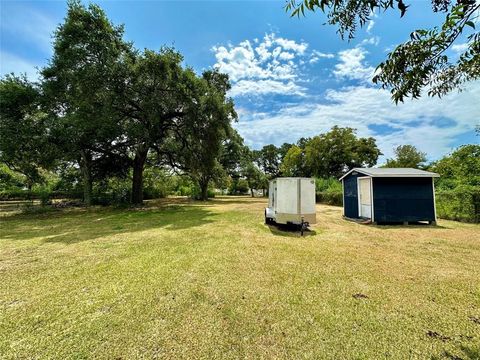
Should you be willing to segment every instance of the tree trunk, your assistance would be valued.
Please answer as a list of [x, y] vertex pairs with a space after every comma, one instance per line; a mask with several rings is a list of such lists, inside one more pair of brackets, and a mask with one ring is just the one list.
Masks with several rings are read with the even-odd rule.
[[252, 188], [250, 188], [251, 194], [252, 199], [254, 196], [254, 189]]
[[144, 167], [146, 160], [148, 152], [148, 148], [146, 145], [142, 145], [136, 150], [133, 166], [132, 194], [132, 204], [137, 205], [141, 205], [143, 202], [143, 177]]
[[83, 201], [86, 206], [90, 206], [92, 203], [92, 186], [93, 182], [92, 175], [92, 162], [91, 155], [85, 150], [81, 150], [81, 158], [80, 165], [83, 181]]
[[208, 199], [208, 181], [202, 180], [199, 182], [200, 190], [201, 188], [201, 192], [200, 196], [202, 201], [207, 201]]

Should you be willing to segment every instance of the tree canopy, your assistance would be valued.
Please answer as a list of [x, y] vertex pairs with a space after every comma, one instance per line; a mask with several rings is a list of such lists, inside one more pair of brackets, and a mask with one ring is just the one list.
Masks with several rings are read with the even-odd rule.
[[419, 151], [415, 146], [411, 145], [400, 145], [394, 149], [395, 157], [394, 159], [388, 159], [384, 167], [393, 168], [422, 168], [427, 160], [426, 153]]
[[23, 76], [8, 75], [0, 81], [0, 160], [11, 169], [24, 175], [27, 180], [27, 186], [31, 187], [34, 183], [38, 183], [43, 180], [38, 168], [51, 166], [55, 158], [55, 148], [48, 145], [48, 133], [45, 125], [46, 119], [45, 115], [41, 110], [41, 89], [35, 84], [30, 82]]
[[52, 130], [57, 136], [56, 142], [64, 155], [65, 160], [75, 162], [80, 166], [83, 178], [84, 198], [87, 204], [91, 203], [95, 167], [100, 174], [105, 168], [104, 156], [112, 157], [111, 148], [123, 133], [118, 118], [111, 105], [114, 98], [113, 87], [117, 69], [123, 55], [128, 46], [123, 40], [123, 27], [113, 25], [99, 6], [91, 3], [87, 8], [78, 1], [70, 1], [68, 5], [67, 14], [64, 23], [59, 26], [54, 34], [53, 55], [46, 67], [42, 69], [42, 84], [47, 111], [52, 119]]

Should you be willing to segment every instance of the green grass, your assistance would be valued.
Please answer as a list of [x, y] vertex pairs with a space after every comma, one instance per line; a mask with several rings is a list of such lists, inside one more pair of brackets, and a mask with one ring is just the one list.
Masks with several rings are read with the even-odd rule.
[[405, 359], [446, 358], [479, 359], [480, 352], [480, 226], [440, 220], [439, 226], [367, 226], [341, 220], [341, 208], [318, 205], [319, 221], [306, 236], [265, 226], [263, 222], [264, 199], [224, 197], [207, 203], [173, 199], [150, 203], [145, 209], [129, 210], [101, 208], [66, 210], [36, 215], [17, 214], [0, 217], [0, 359], [48, 358], [65, 359], [101, 358], [111, 359], [152, 358], [227, 359], [246, 358]]

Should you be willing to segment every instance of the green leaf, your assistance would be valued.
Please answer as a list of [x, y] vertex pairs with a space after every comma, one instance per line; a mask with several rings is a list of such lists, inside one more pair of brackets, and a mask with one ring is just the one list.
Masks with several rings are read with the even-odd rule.
[[473, 21], [468, 21], [464, 24], [468, 26], [469, 26], [474, 29], [475, 29], [475, 25]]

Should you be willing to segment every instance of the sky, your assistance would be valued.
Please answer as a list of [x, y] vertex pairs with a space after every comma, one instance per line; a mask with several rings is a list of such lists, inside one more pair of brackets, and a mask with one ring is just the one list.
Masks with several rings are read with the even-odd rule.
[[[404, 104], [394, 105], [388, 91], [375, 86], [370, 80], [375, 68], [396, 45], [408, 39], [410, 33], [413, 29], [434, 27], [443, 21], [444, 14], [434, 14], [427, 0], [410, 0], [410, 9], [401, 20], [398, 11], [376, 13], [368, 24], [357, 32], [353, 41], [342, 40], [332, 25], [324, 25], [326, 18], [322, 13], [309, 13], [305, 18], [292, 18], [283, 10], [284, 0], [260, 1], [219, 1], [97, 1], [114, 24], [125, 24], [125, 40], [133, 42], [136, 48], [157, 50], [164, 45], [173, 46], [184, 55], [184, 64], [199, 72], [215, 67], [229, 74], [232, 85], [230, 96], [234, 99], [239, 119], [234, 126], [244, 138], [247, 145], [257, 149], [267, 144], [295, 143], [300, 137], [310, 137], [328, 131], [333, 125], [354, 127], [360, 137], [376, 137], [378, 146], [384, 155], [379, 159], [380, 163], [393, 156], [393, 150], [397, 145], [410, 144], [427, 153], [428, 160], [436, 160], [463, 144], [479, 142], [480, 137], [475, 136], [475, 126], [480, 124], [480, 81], [468, 83], [461, 92], [455, 91], [442, 99], [423, 97], [418, 100], [406, 100]], [[57, 25], [62, 22], [66, 12], [66, 1], [0, 1], [0, 73], [26, 73], [31, 80], [39, 79], [37, 69], [45, 66], [52, 54], [52, 36]], [[464, 48], [466, 34], [447, 52], [454, 60]]]

